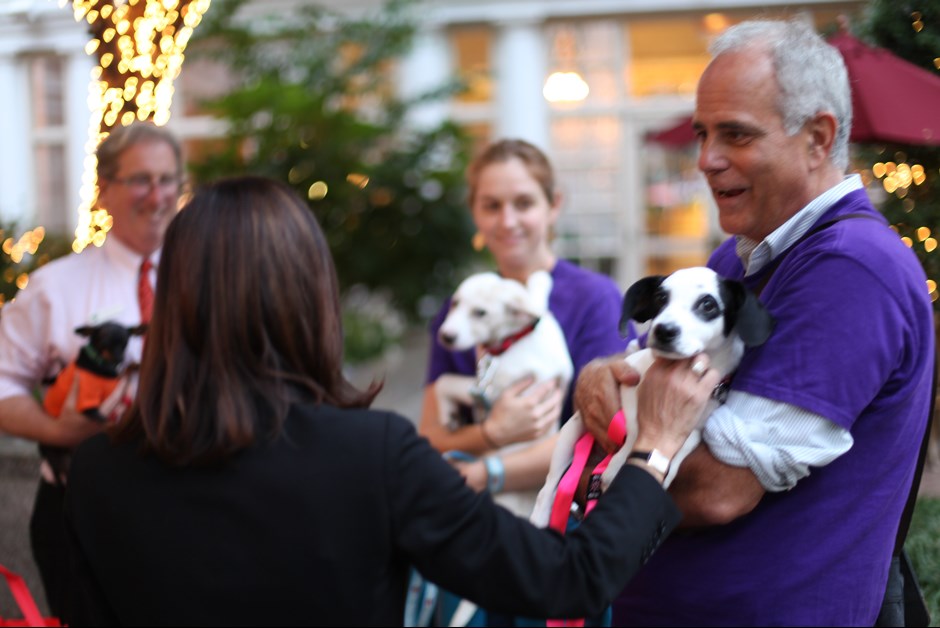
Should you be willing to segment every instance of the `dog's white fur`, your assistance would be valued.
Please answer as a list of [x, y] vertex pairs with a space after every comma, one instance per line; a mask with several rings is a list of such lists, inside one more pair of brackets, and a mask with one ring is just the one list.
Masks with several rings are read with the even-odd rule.
[[[740, 297], [729, 303], [729, 291], [722, 288], [723, 279], [711, 270], [702, 266], [678, 271], [665, 278], [648, 278], [637, 283], [628, 291], [621, 326], [630, 318], [643, 322], [652, 318], [646, 348], [627, 355], [625, 361], [643, 376], [656, 357], [683, 359], [702, 353], [708, 355], [711, 368], [717, 370], [723, 379], [735, 370], [745, 350], [745, 336], [749, 345], [762, 344], [773, 327], [772, 320], [754, 296], [738, 284], [737, 293]], [[575, 445], [585, 431], [581, 416], [577, 412], [563, 427], [554, 451], [546, 483], [539, 493], [530, 521], [541, 527], [548, 525], [558, 483], [571, 462]], [[613, 457], [602, 476], [602, 489], [606, 489], [626, 460], [637, 437], [636, 387], [621, 386], [621, 405], [627, 421], [627, 441]], [[700, 418], [698, 425], [672, 460], [664, 484], [667, 488], [678, 471], [681, 461], [700, 443], [702, 426], [719, 402], [710, 399]], [[643, 295], [654, 300], [641, 306], [645, 313], [640, 313], [631, 303], [631, 290], [648, 291], [655, 287], [655, 293]], [[726, 329], [726, 318], [731, 308], [738, 322], [729, 335]], [[712, 308], [712, 304], [717, 305], [720, 315], [711, 316], [704, 310]]]
[[[438, 341], [447, 349], [459, 352], [476, 346], [479, 355], [487, 345], [495, 345], [538, 321], [531, 332], [516, 341], [502, 354], [495, 358], [487, 375], [486, 397], [491, 403], [510, 385], [529, 375], [534, 376], [536, 383], [555, 378], [566, 391], [573, 375], [573, 367], [563, 332], [548, 307], [552, 283], [551, 275], [543, 270], [530, 275], [525, 285], [490, 272], [471, 275], [460, 284], [452, 300], [451, 308], [438, 333]], [[439, 377], [435, 383], [440, 419], [445, 426], [451, 426], [458, 404], [473, 405], [477, 377], [446, 374]], [[502, 492], [495, 499], [519, 516], [528, 517], [535, 502], [536, 491]], [[510, 445], [499, 449], [498, 455], [521, 445]]]

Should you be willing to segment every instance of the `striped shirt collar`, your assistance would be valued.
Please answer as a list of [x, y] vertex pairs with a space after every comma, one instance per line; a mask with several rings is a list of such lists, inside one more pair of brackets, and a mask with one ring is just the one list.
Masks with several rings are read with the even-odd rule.
[[781, 253], [785, 251], [811, 228], [826, 211], [847, 194], [864, 188], [861, 178], [857, 173], [844, 177], [843, 181], [832, 187], [813, 200], [760, 242], [741, 236], [736, 236], [736, 252], [745, 268], [745, 275], [750, 276], [763, 268]]

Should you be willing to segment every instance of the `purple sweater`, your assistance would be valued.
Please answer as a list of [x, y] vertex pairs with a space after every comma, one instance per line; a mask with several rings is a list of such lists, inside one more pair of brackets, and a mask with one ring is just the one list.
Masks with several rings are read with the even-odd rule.
[[[829, 465], [815, 469], [791, 491], [766, 494], [754, 510], [728, 525], [702, 528], [670, 536], [615, 603], [614, 625], [813, 625], [873, 625], [882, 600], [898, 522], [909, 491], [928, 412], [934, 351], [933, 316], [921, 265], [896, 234], [874, 220], [848, 218], [812, 236], [789, 253], [765, 287], [761, 298], [778, 322], [769, 342], [747, 352], [734, 380], [734, 389], [803, 407], [849, 429], [855, 442], [849, 451]], [[730, 239], [719, 247], [708, 264], [724, 276], [741, 279], [744, 270]], [[875, 212], [863, 190], [848, 194], [821, 218], [820, 222], [848, 212]], [[761, 272], [744, 280], [757, 286]]]
[[[549, 301], [549, 308], [562, 328], [574, 367], [575, 378], [585, 364], [594, 358], [608, 356], [624, 351], [627, 343], [633, 337], [621, 338], [618, 329], [622, 303], [622, 293], [613, 281], [607, 276], [581, 268], [566, 260], [559, 260], [552, 271], [553, 285]], [[476, 359], [473, 349], [455, 354], [446, 350], [436, 341], [437, 333], [449, 309], [449, 299], [431, 323], [431, 354], [425, 383], [433, 383], [441, 374], [449, 373], [476, 375]], [[573, 412], [571, 396], [574, 380], [568, 391], [562, 413], [562, 421], [567, 420]]]

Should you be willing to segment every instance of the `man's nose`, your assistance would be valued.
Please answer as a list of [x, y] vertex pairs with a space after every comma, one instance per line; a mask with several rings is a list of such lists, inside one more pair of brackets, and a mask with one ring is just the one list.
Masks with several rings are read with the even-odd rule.
[[698, 167], [701, 172], [707, 174], [721, 171], [729, 167], [729, 163], [727, 157], [718, 142], [707, 138], [700, 142], [699, 148]]

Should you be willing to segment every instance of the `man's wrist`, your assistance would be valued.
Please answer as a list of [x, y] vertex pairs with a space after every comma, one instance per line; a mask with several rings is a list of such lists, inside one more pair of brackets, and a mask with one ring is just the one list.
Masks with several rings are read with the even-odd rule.
[[668, 473], [671, 459], [655, 448], [648, 451], [640, 450], [633, 450], [628, 456], [628, 460], [635, 460], [643, 463], [664, 476]]

